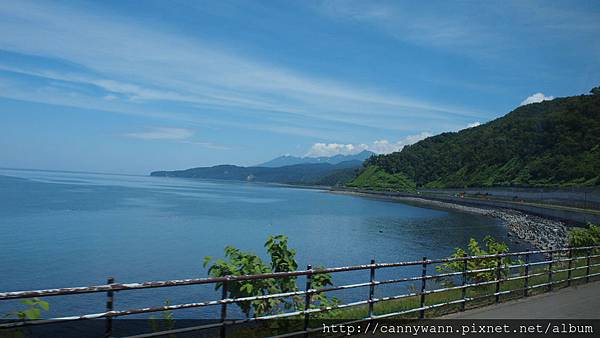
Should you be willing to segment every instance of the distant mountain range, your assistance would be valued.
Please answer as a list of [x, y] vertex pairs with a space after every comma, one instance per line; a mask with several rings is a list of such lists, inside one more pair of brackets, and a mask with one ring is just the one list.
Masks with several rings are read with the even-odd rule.
[[362, 166], [362, 161], [356, 160], [352, 160], [334, 164], [326, 163], [315, 163], [299, 164], [277, 167], [246, 167], [231, 165], [221, 165], [210, 167], [200, 167], [183, 170], [169, 171], [156, 171], [151, 173], [151, 176], [208, 179], [230, 180], [303, 185], [324, 185], [328, 186], [343, 185], [356, 176], [357, 172]]
[[287, 155], [281, 156], [264, 163], [258, 164], [257, 167], [280, 167], [301, 164], [308, 164], [323, 163], [336, 164], [349, 161], [359, 161], [361, 162], [376, 154], [372, 152], [367, 150], [361, 152], [353, 155], [337, 155], [329, 157], [321, 156], [323, 157], [299, 157]]
[[229, 180], [304, 185], [339, 186], [347, 183], [356, 176], [364, 160], [376, 154], [366, 150], [357, 154], [351, 155], [337, 155], [330, 157], [307, 157], [281, 156], [259, 165], [247, 167], [231, 165], [220, 165], [209, 167], [200, 167], [182, 170], [168, 171], [153, 171], [150, 176]]

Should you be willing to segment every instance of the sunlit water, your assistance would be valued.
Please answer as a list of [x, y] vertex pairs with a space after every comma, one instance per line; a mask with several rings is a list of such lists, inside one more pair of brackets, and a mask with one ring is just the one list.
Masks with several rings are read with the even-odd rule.
[[[134, 282], [183, 278], [206, 277], [207, 273], [202, 264], [204, 256], [222, 257], [224, 246], [229, 245], [264, 255], [263, 243], [269, 234], [283, 234], [289, 236], [289, 245], [296, 250], [301, 269], [310, 263], [314, 266], [338, 266], [364, 264], [373, 258], [380, 262], [387, 262], [419, 259], [423, 256], [437, 258], [448, 256], [456, 246], [464, 246], [471, 236], [479, 240], [488, 234], [508, 242], [505, 228], [497, 219], [453, 211], [432, 209], [418, 206], [313, 190], [244, 183], [206, 181], [168, 178], [0, 169], [0, 291], [5, 291], [103, 284], [110, 275], [120, 282]], [[117, 293], [115, 303], [117, 309], [161, 304], [167, 299], [174, 303], [208, 300], [218, 296], [211, 286], [191, 286]], [[102, 312], [105, 300], [103, 293], [49, 298], [53, 315]], [[368, 271], [335, 275], [335, 283], [367, 282]], [[216, 307], [182, 311], [182, 316], [211, 317], [217, 315]], [[343, 300], [364, 299], [369, 290], [362, 288], [336, 294]], [[378, 278], [391, 278], [418, 273], [415, 269], [378, 271]], [[16, 302], [0, 302], [0, 314], [16, 307]], [[399, 292], [397, 286], [378, 289], [378, 294]], [[524, 245], [511, 243], [512, 249], [525, 249]]]

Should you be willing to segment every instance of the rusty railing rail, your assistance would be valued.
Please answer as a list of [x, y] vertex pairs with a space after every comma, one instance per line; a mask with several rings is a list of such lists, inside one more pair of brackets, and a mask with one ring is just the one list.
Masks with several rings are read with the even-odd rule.
[[[464, 311], [466, 303], [493, 296], [497, 303], [502, 296], [514, 293], [520, 293], [527, 298], [531, 290], [542, 288], [552, 292], [553, 287], [561, 283], [571, 286], [573, 281], [582, 280], [587, 283], [593, 277], [600, 276], [600, 272], [592, 273], [592, 268], [600, 267], [600, 263], [592, 263], [592, 259], [600, 257], [600, 246], [517, 252], [476, 256], [467, 256], [439, 259], [428, 259], [424, 256], [422, 260], [388, 263], [376, 263], [372, 259], [370, 264], [318, 269], [313, 269], [309, 264], [306, 270], [251, 275], [188, 279], [134, 283], [116, 283], [111, 276], [106, 284], [93, 286], [5, 292], [0, 292], [0, 301], [37, 297], [49, 297], [95, 293], [106, 293], [106, 312], [36, 320], [17, 320], [0, 324], [0, 330], [28, 326], [43, 325], [83, 320], [102, 319], [106, 320], [105, 337], [112, 337], [112, 319], [118, 317], [166, 311], [214, 306], [221, 306], [220, 318], [216, 318], [216, 323], [142, 334], [128, 337], [133, 338], [155, 337], [186, 332], [219, 328], [221, 337], [226, 337], [228, 327], [240, 324], [274, 319], [296, 317], [304, 319], [303, 330], [286, 334], [281, 336], [307, 335], [323, 328], [309, 328], [311, 315], [338, 309], [365, 306], [368, 310], [367, 317], [351, 321], [346, 324], [405, 315], [418, 312], [420, 318], [424, 318], [427, 310], [450, 305], [458, 305], [460, 311]], [[223, 283], [221, 299], [198, 302], [123, 310], [114, 310], [114, 293], [118, 291], [132, 291], [145, 289], [210, 284]], [[227, 319], [227, 305], [251, 301], [290, 297], [293, 296], [305, 296], [304, 308], [294, 311], [241, 319]], [[230, 298], [228, 294], [228, 284], [239, 281], [284, 278], [306, 276], [306, 286], [303, 290], [249, 297]], [[343, 304], [314, 308], [310, 308], [311, 296], [320, 293], [368, 287], [367, 299]], [[332, 286], [316, 289], [311, 286], [312, 275], [367, 270], [371, 273], [368, 282]], [[404, 299], [418, 296], [419, 307], [381, 314], [374, 314], [374, 304], [381, 302]], [[385, 280], [375, 280], [377, 269], [395, 268], [421, 265], [421, 274], [417, 276]], [[375, 297], [376, 286], [420, 281], [419, 291], [384, 297]], [[432, 304], [427, 303], [427, 295], [460, 290], [460, 299]], [[460, 271], [434, 274], [429, 272], [428, 267], [449, 262], [463, 262]], [[428, 287], [427, 280], [436, 280], [449, 277], [458, 278], [459, 285], [432, 289]], [[468, 270], [468, 261], [488, 259], [495, 261], [494, 267]], [[493, 293], [469, 297], [466, 290], [486, 285], [495, 286]], [[494, 279], [469, 283], [467, 276], [483, 272], [490, 272]], [[508, 281], [523, 280], [523, 288], [502, 290], [501, 285]], [[525, 262], [519, 261], [515, 264], [502, 266], [502, 258], [525, 257]], [[547, 282], [530, 285], [533, 277], [547, 276]], [[544, 255], [545, 259], [537, 262], [530, 262], [531, 256], [536, 254]], [[567, 272], [566, 279], [558, 280], [554, 278], [561, 272]], [[523, 267], [524, 273], [513, 274], [509, 272]], [[573, 271], [584, 270], [583, 275], [573, 277]], [[574, 266], [573, 261], [585, 260], [584, 265]], [[547, 267], [537, 272], [531, 268], [536, 266]], [[504, 268], [508, 272], [504, 278], [501, 272]], [[560, 263], [567, 263], [567, 268], [561, 268]]]

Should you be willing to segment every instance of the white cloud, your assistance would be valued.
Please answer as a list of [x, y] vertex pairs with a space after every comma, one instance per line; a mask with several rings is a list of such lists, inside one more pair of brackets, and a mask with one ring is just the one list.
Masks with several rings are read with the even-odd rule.
[[[406, 120], [416, 117], [427, 119], [447, 119], [449, 114], [479, 117], [479, 112], [420, 100], [360, 84], [337, 81], [324, 76], [310, 74], [260, 60], [238, 53], [232, 53], [230, 49], [189, 36], [162, 31], [159, 24], [151, 27], [131, 19], [106, 14], [101, 11], [84, 11], [79, 8], [57, 4], [32, 3], [24, 0], [17, 3], [3, 5], [0, 9], [0, 31], [18, 32], [14, 34], [0, 34], [0, 45], [7, 51], [63, 61], [76, 66], [70, 71], [42, 69], [39, 65], [17, 67], [13, 64], [0, 64], [5, 71], [24, 73], [42, 78], [63, 81], [84, 87], [92, 85], [104, 91], [96, 98], [88, 92], [80, 92], [76, 98], [53, 87], [35, 88], [8, 83], [9, 91], [0, 91], [0, 96], [41, 101], [85, 108], [101, 106], [103, 110], [148, 113], [147, 105], [156, 100], [181, 102], [189, 107], [207, 110], [226, 109], [238, 111], [242, 114], [259, 115], [265, 120], [245, 128], [275, 128], [289, 125], [288, 120], [284, 123], [272, 116], [295, 116], [370, 128], [399, 130]], [[202, 113], [190, 113], [190, 119], [201, 124], [204, 117]], [[51, 95], [32, 95], [32, 89], [52, 91]], [[177, 118], [177, 113], [150, 112], [172, 119]], [[302, 124], [300, 133], [306, 133], [309, 128]], [[297, 131], [289, 128], [288, 133]]]
[[230, 150], [231, 148], [227, 146], [213, 143], [193, 140], [192, 138], [195, 134], [193, 130], [182, 128], [158, 127], [152, 127], [140, 132], [135, 132], [124, 134], [125, 137], [144, 140], [165, 140], [179, 143], [192, 145], [214, 150]]
[[403, 145], [408, 145], [412, 144], [429, 137], [434, 135], [432, 133], [428, 132], [421, 132], [421, 133], [413, 135], [406, 136], [403, 140], [399, 141], [403, 143]]
[[331, 156], [338, 155], [350, 155], [358, 153], [366, 149], [366, 145], [363, 144], [359, 145], [349, 144], [327, 143], [315, 143], [304, 156], [309, 157]]
[[467, 125], [465, 129], [476, 127], [481, 125], [481, 122], [477, 121], [476, 122], [470, 123]]
[[392, 143], [387, 140], [383, 139], [374, 141], [368, 150], [372, 151], [379, 154], [385, 154], [400, 151], [404, 146], [408, 145], [413, 144], [428, 137], [433, 136], [433, 134], [428, 132], [423, 132], [413, 135], [409, 135], [397, 141]]
[[125, 136], [132, 138], [147, 140], [184, 140], [188, 139], [194, 135], [194, 132], [191, 130], [183, 128], [174, 128], [158, 127], [156, 128], [152, 128], [142, 132], [127, 133]]
[[380, 154], [385, 154], [400, 151], [403, 147], [417, 142], [434, 135], [428, 132], [423, 132], [413, 135], [409, 135], [395, 142], [390, 142], [384, 139], [374, 141], [370, 144], [349, 144], [327, 143], [315, 143], [304, 156], [308, 157], [331, 156], [342, 154], [340, 155], [349, 155], [356, 154], [362, 151], [367, 150]]
[[538, 103], [547, 100], [552, 100], [555, 98], [552, 96], [547, 96], [540, 92], [533, 94], [521, 102], [520, 105], [521, 106], [533, 103]]

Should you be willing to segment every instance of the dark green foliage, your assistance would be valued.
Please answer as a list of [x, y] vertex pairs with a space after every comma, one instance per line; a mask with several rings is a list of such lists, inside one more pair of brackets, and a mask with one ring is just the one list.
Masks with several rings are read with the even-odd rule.
[[[461, 248], [456, 248], [454, 253], [449, 258], [457, 258], [467, 256], [482, 256], [487, 255], [500, 254], [509, 252], [509, 248], [507, 244], [497, 241], [489, 235], [484, 238], [485, 248], [481, 248], [479, 244], [475, 239], [471, 238], [466, 250]], [[496, 268], [498, 265], [498, 258], [491, 259], [469, 259], [467, 262], [467, 270], [474, 270]], [[496, 277], [496, 269], [493, 270], [467, 274], [467, 280], [471, 282], [480, 282], [494, 280]], [[464, 268], [464, 261], [460, 260], [442, 264], [436, 267], [437, 271], [442, 273], [461, 272]], [[501, 275], [506, 276], [509, 270], [508, 266], [518, 263], [509, 257], [504, 257], [500, 259]]]
[[315, 185], [328, 186], [334, 187], [335, 186], [343, 186], [347, 184], [356, 178], [360, 171], [360, 167], [356, 167], [354, 168], [350, 168], [337, 170], [321, 178], [314, 183]]
[[370, 157], [364, 165], [375, 165], [391, 174], [402, 173], [415, 182], [418, 187], [440, 188], [480, 186], [590, 186], [600, 185], [600, 95], [596, 94], [562, 98], [521, 106], [505, 116], [480, 126], [460, 131], [440, 134], [406, 147], [400, 152]]
[[587, 228], [575, 228], [570, 232], [569, 245], [572, 247], [580, 247], [593, 246], [600, 245], [600, 226], [589, 223]]
[[[218, 259], [209, 267], [208, 272], [211, 277], [219, 277], [263, 274], [275, 272], [283, 272], [296, 271], [298, 266], [295, 260], [296, 250], [288, 248], [288, 240], [285, 235], [269, 236], [264, 246], [270, 258], [270, 262], [265, 262], [254, 253], [244, 252], [231, 246], [225, 247], [225, 255], [227, 260]], [[261, 279], [233, 282], [228, 282], [228, 297], [239, 298], [298, 291], [296, 276], [276, 279]], [[288, 298], [274, 298], [241, 303], [236, 303], [242, 310], [247, 317], [253, 316], [259, 316], [281, 312], [284, 309], [301, 309], [304, 303], [304, 298], [297, 296]], [[333, 284], [330, 274], [314, 274], [312, 280], [312, 287], [317, 289]], [[310, 301], [312, 306], [325, 306], [337, 303], [335, 298], [329, 299], [323, 294], [315, 294]], [[204, 263], [205, 268], [212, 261], [212, 257], [206, 256]], [[222, 288], [224, 283], [217, 283], [216, 289]]]

